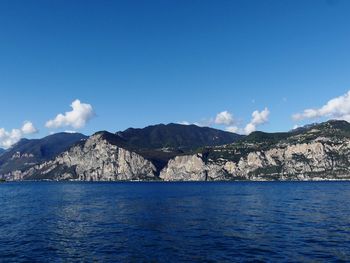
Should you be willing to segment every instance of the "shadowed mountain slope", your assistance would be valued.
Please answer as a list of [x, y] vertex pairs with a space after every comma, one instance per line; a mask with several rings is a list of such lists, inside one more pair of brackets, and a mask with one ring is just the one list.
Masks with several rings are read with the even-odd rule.
[[66, 150], [76, 143], [87, 138], [85, 135], [77, 133], [58, 133], [39, 139], [23, 139], [14, 145], [4, 153], [0, 155], [0, 174], [8, 173], [15, 170], [22, 170], [27, 168], [35, 164], [51, 159], [62, 152]]

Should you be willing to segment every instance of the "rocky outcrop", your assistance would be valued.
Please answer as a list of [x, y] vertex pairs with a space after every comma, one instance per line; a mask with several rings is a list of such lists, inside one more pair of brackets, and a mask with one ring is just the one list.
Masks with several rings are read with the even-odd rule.
[[9, 178], [8, 174], [12, 174], [15, 178], [18, 173], [17, 171], [23, 171], [27, 170], [35, 165], [51, 160], [61, 153], [70, 149], [75, 144], [87, 139], [88, 137], [82, 134], [76, 133], [56, 133], [40, 139], [22, 139], [10, 148], [0, 154], [0, 178], [5, 176]]
[[160, 176], [161, 179], [167, 181], [190, 181], [188, 180], [197, 181], [202, 181], [206, 180], [207, 170], [206, 166], [200, 155], [191, 155], [187, 156], [178, 156], [168, 162], [168, 165], [161, 171]]
[[[169, 153], [166, 146], [159, 149], [131, 147], [131, 142], [120, 136], [106, 132], [100, 132], [82, 141], [48, 161], [40, 162], [31, 162], [34, 157], [27, 152], [11, 151], [6, 153], [12, 162], [6, 162], [0, 166], [3, 172], [0, 177], [9, 180], [70, 180], [93, 181], [142, 180], [187, 181], [244, 180], [350, 180], [350, 124], [344, 121], [331, 121], [320, 124], [314, 125], [283, 133], [271, 133], [255, 132], [234, 143], [220, 146], [198, 148], [195, 154], [189, 154], [192, 150], [186, 152], [180, 151]], [[22, 165], [16, 165], [18, 161]]]
[[214, 163], [206, 164], [201, 153], [196, 155], [178, 156], [168, 162], [168, 164], [160, 173], [160, 179], [167, 181], [204, 181], [223, 180], [230, 179], [225, 177], [227, 173], [223, 170], [221, 166]]
[[318, 180], [341, 179], [350, 179], [350, 140], [332, 140], [325, 138], [318, 138], [310, 143], [292, 144], [294, 145], [281, 144], [266, 150], [251, 151], [247, 155], [240, 157], [236, 162], [229, 159], [221, 158], [214, 160], [210, 158], [206, 160], [202, 155], [182, 156], [169, 161], [168, 165], [161, 171], [160, 177], [165, 180], [193, 181], [212, 180]]
[[33, 154], [29, 153], [23, 153], [23, 154], [20, 152], [16, 152], [16, 153], [12, 155], [11, 160], [25, 158], [33, 158], [34, 156]]
[[94, 181], [136, 180], [145, 180], [154, 179], [156, 174], [156, 168], [152, 163], [136, 153], [132, 152], [108, 142], [103, 136], [103, 134], [97, 134], [92, 136], [86, 141], [73, 147], [69, 150], [61, 154], [52, 160], [35, 166], [23, 172], [17, 171], [11, 174], [11, 179], [22, 180], [35, 179], [40, 180], [44, 179], [57, 180], [71, 180]]

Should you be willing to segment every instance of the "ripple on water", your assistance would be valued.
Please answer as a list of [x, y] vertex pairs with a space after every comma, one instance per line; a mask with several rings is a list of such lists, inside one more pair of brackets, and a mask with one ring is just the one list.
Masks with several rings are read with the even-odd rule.
[[48, 262], [57, 261], [118, 261], [205, 262], [218, 261], [222, 262], [243, 261], [350, 261], [350, 189], [350, 182], [305, 182], [263, 183], [244, 182], [222, 183], [61, 183], [48, 182], [37, 183], [36, 182], [0, 184], [0, 259], [5, 262], [38, 261]]

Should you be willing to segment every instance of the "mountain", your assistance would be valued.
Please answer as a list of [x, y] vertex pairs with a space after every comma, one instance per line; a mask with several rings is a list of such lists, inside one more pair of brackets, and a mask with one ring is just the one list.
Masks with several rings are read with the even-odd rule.
[[[39, 140], [23, 140], [18, 143], [8, 152], [0, 157], [0, 174], [6, 175], [7, 179], [60, 179], [109, 180], [151, 178], [156, 178], [170, 159], [176, 156], [195, 152], [198, 148], [235, 142], [243, 136], [219, 130], [191, 125], [170, 124], [166, 125], [161, 124], [139, 129], [130, 129], [114, 134], [104, 131], [98, 132], [87, 140], [81, 141], [85, 136], [74, 134], [76, 138], [71, 137], [72, 141], [66, 144], [60, 141], [64, 135], [66, 140], [72, 134], [58, 134]], [[147, 171], [152, 171], [149, 175], [141, 176], [141, 170], [137, 167], [130, 165], [135, 159], [148, 164]], [[80, 140], [79, 144], [68, 147]]]
[[5, 149], [0, 148], [0, 155], [4, 153], [5, 151]]
[[153, 163], [140, 155], [121, 147], [122, 143], [119, 136], [106, 132], [98, 132], [86, 140], [73, 146], [68, 150], [62, 153], [53, 159], [34, 166], [22, 172], [15, 173], [11, 175], [14, 180], [39, 180], [44, 179], [61, 180], [105, 181], [126, 180], [156, 180], [157, 170]]
[[58, 133], [39, 139], [31, 139], [33, 140], [23, 139], [21, 140], [5, 152], [0, 155], [0, 175], [9, 173], [18, 170], [24, 170], [34, 165], [51, 159], [60, 153], [66, 150], [74, 144], [86, 139], [87, 136], [77, 133]]
[[244, 136], [233, 133], [207, 127], [201, 127], [194, 125], [184, 125], [171, 123], [166, 125], [162, 124], [150, 126], [140, 129], [130, 128], [124, 131], [115, 133], [121, 138], [119, 142], [123, 141], [123, 146], [128, 149], [135, 152], [152, 161], [158, 170], [162, 169], [170, 159], [183, 154], [190, 153], [201, 147], [222, 145], [234, 142], [244, 137]]
[[208, 148], [193, 155], [179, 156], [170, 161], [160, 174], [160, 178], [164, 180], [319, 180], [350, 179], [350, 124], [345, 121], [330, 121], [314, 125], [284, 133], [273, 133], [255, 132], [235, 143], [228, 145]]
[[125, 140], [130, 148], [141, 150], [146, 149], [159, 149], [166, 148], [172, 150], [174, 149], [186, 151], [196, 149], [200, 147], [222, 145], [234, 142], [243, 137], [240, 135], [207, 127], [201, 127], [194, 125], [184, 125], [171, 123], [166, 125], [162, 124], [150, 126], [140, 129], [130, 128], [122, 132], [117, 132], [116, 134]]
[[[187, 135], [182, 134], [179, 139], [175, 139], [162, 129], [167, 125], [142, 129], [129, 129], [121, 133], [98, 132], [87, 139], [75, 144], [55, 157], [46, 161], [25, 167], [19, 171], [13, 171], [2, 177], [8, 180], [26, 180], [31, 179], [112, 181], [119, 180], [152, 180], [175, 181], [248, 180], [350, 180], [350, 124], [345, 121], [328, 121], [288, 132], [268, 133], [258, 131], [246, 136], [242, 136], [233, 142], [221, 145], [200, 145], [198, 141], [205, 143], [205, 140], [194, 137], [190, 140], [185, 136], [191, 136], [191, 132]], [[156, 137], [158, 135], [163, 144], [158, 144]], [[159, 130], [163, 131], [158, 133], [147, 130]]]

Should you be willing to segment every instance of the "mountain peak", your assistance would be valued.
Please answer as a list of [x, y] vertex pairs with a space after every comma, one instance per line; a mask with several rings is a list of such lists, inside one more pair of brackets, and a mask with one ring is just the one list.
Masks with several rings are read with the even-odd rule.
[[240, 135], [228, 132], [207, 127], [201, 127], [194, 125], [185, 125], [173, 123], [167, 124], [160, 124], [148, 126], [144, 128], [129, 128], [124, 131], [118, 132], [116, 134], [128, 142], [129, 145], [136, 148], [154, 149], [165, 148], [163, 147], [182, 149], [193, 149], [204, 146], [210, 146], [227, 144], [236, 141], [243, 137]]

